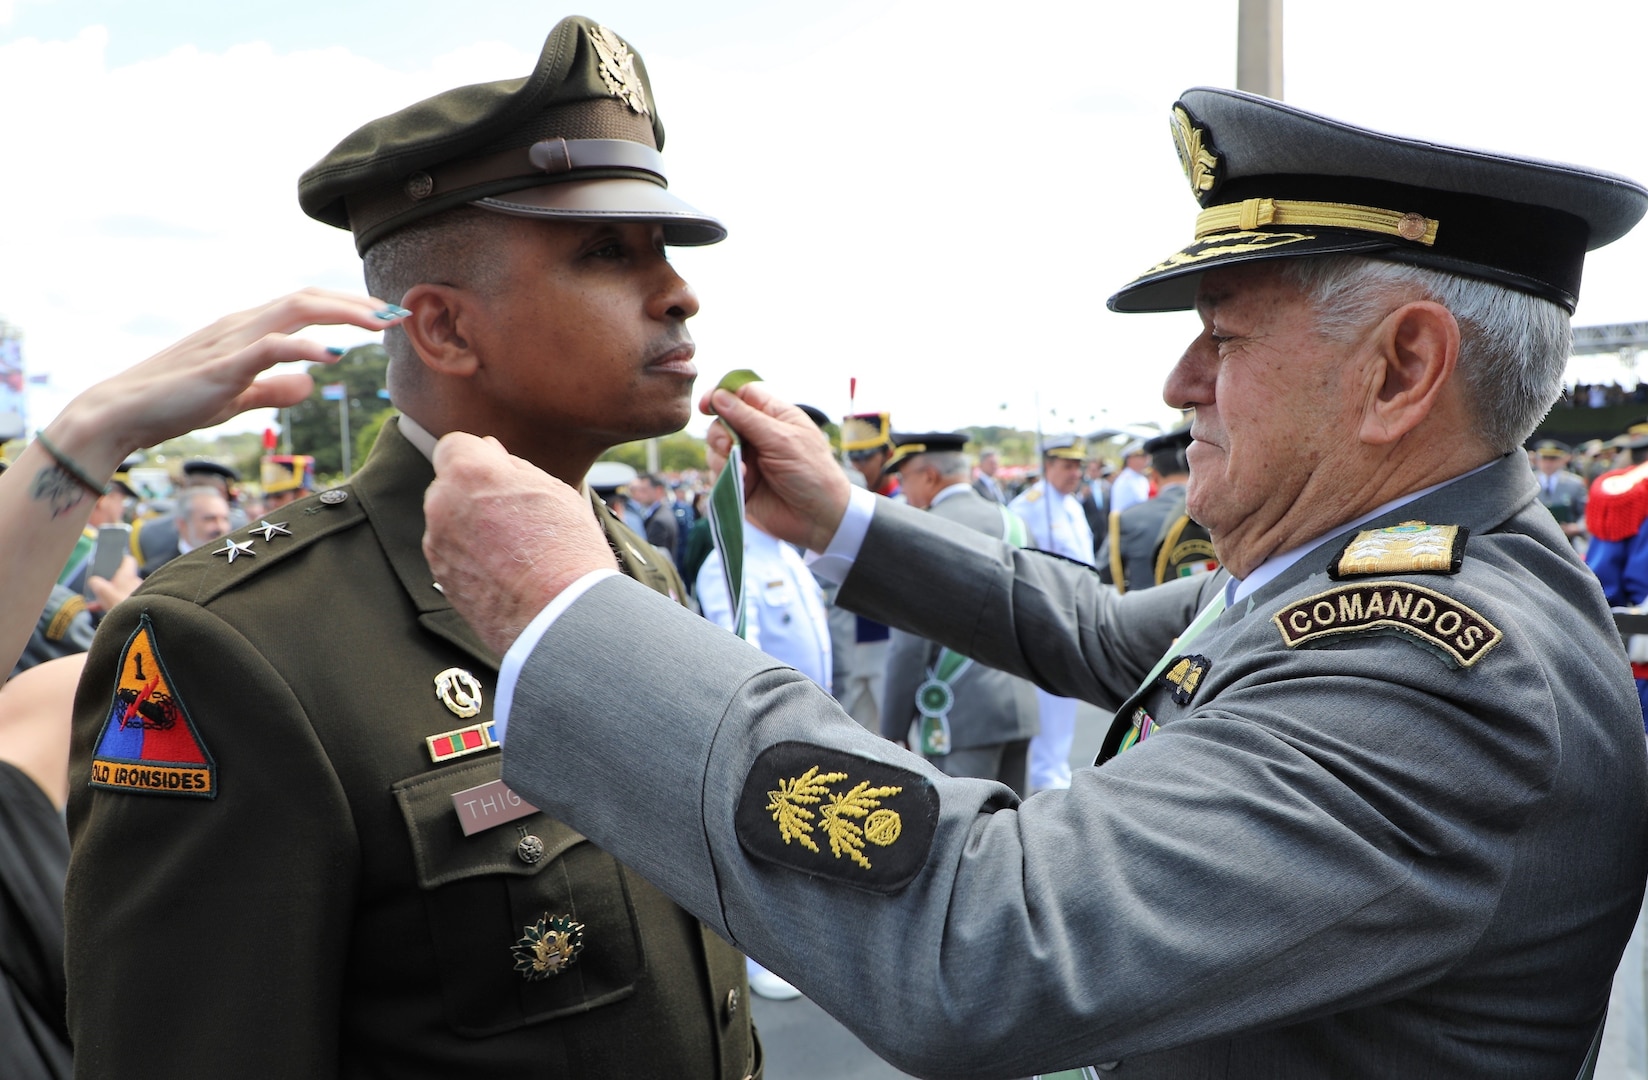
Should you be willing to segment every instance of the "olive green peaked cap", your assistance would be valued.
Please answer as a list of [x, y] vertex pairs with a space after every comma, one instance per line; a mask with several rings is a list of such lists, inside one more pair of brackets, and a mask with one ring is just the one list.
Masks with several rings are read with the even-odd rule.
[[567, 17], [550, 31], [534, 71], [525, 77], [455, 88], [369, 123], [348, 136], [299, 178], [299, 203], [307, 214], [328, 224], [353, 231], [360, 254], [391, 232], [435, 213], [467, 204], [525, 217], [662, 222], [667, 244], [684, 245], [714, 244], [727, 234], [720, 222], [676, 198], [668, 190], [661, 153], [665, 135], [642, 58], [616, 33], [584, 17]]

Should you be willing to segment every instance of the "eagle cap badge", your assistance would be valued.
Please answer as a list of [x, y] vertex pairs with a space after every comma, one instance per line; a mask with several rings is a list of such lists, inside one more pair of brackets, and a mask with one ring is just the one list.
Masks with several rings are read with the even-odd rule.
[[636, 69], [635, 55], [618, 35], [604, 26], [595, 25], [591, 37], [599, 59], [599, 75], [611, 94], [625, 103], [635, 113], [650, 118], [651, 114], [645, 86]]

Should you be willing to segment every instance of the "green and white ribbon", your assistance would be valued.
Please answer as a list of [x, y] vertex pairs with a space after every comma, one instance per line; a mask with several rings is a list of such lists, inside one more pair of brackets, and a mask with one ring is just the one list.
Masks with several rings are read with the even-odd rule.
[[917, 751], [927, 756], [942, 756], [951, 753], [952, 745], [948, 715], [956, 700], [952, 684], [972, 666], [972, 660], [946, 647], [942, 649], [927, 678], [916, 691], [915, 702], [920, 715], [916, 723], [915, 737], [912, 741]]
[[[709, 522], [714, 545], [721, 557], [721, 568], [735, 620], [735, 633], [742, 638], [747, 637], [747, 624], [744, 600], [744, 532], [745, 508], [741, 449], [737, 434], [722, 420], [734, 442], [724, 468], [712, 486], [709, 502]], [[732, 393], [746, 383], [761, 380], [756, 373], [745, 368], [727, 373], [716, 388]]]

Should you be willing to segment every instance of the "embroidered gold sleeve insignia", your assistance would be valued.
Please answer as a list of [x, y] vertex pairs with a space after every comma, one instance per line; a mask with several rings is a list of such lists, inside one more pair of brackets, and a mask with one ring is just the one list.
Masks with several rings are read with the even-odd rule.
[[894, 892], [908, 884], [924, 865], [937, 823], [937, 796], [926, 779], [916, 772], [828, 748], [789, 741], [764, 750], [746, 779], [736, 814], [736, 829], [742, 846], [752, 855], [811, 875], [825, 877], [871, 891]]
[[1466, 527], [1453, 525], [1433, 525], [1418, 521], [1407, 521], [1391, 527], [1357, 532], [1329, 565], [1328, 572], [1333, 581], [1363, 575], [1411, 573], [1455, 574], [1460, 569], [1469, 532]]
[[1438, 592], [1401, 581], [1378, 581], [1338, 587], [1303, 599], [1284, 608], [1272, 617], [1289, 649], [1324, 642], [1340, 636], [1395, 633], [1433, 648], [1455, 667], [1470, 667], [1503, 640], [1503, 632], [1472, 608]]

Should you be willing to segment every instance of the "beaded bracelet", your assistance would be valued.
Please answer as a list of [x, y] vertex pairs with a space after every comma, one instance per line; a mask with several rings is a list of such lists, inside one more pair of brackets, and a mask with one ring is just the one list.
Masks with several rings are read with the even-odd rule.
[[95, 498], [99, 498], [108, 493], [108, 487], [98, 485], [86, 470], [56, 447], [46, 436], [43, 430], [36, 433], [36, 441], [55, 461], [60, 468]]

